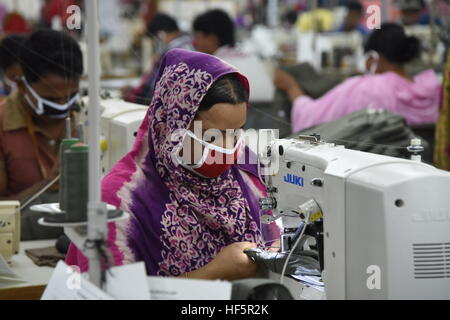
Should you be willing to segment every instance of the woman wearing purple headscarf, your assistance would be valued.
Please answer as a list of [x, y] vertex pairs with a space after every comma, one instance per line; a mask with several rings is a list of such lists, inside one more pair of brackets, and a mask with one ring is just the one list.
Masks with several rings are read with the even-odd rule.
[[[240, 130], [246, 121], [249, 86], [247, 79], [231, 66], [217, 58], [206, 54], [179, 49], [173, 49], [166, 54], [163, 60], [149, 111], [138, 132], [133, 150], [118, 162], [102, 182], [103, 201], [114, 205], [129, 213], [130, 217], [126, 222], [109, 223], [108, 240], [115, 266], [140, 260], [145, 262], [148, 274], [166, 276], [184, 276], [193, 278], [233, 280], [253, 276], [257, 266], [243, 253], [244, 249], [261, 245], [262, 239], [259, 227], [259, 215], [258, 198], [265, 195], [265, 189], [258, 178], [255, 164], [236, 164], [237, 157], [249, 159], [249, 149], [243, 146]], [[84, 272], [88, 268], [87, 261], [72, 244], [66, 260], [69, 265], [78, 265]], [[210, 157], [219, 154], [222, 150], [233, 163], [223, 162], [211, 163], [207, 161]], [[201, 133], [213, 129], [228, 133], [223, 139]], [[195, 147], [200, 145], [200, 159], [185, 146]], [[196, 165], [189, 165], [184, 159], [191, 158]], [[194, 126], [194, 121], [203, 126], [200, 130]]]

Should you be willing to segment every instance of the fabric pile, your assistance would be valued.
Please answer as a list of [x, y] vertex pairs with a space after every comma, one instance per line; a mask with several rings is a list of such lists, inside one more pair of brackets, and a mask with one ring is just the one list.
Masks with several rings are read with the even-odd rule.
[[[297, 249], [291, 254], [286, 268], [285, 275], [293, 278], [301, 282], [305, 285], [315, 287], [322, 291], [323, 286], [323, 282], [321, 278], [320, 266], [318, 253], [310, 250]], [[245, 253], [262, 268], [278, 274], [281, 274], [287, 258], [288, 258], [289, 252], [280, 252], [266, 251], [259, 248], [245, 249]], [[303, 246], [299, 244], [298, 248], [303, 248]]]
[[65, 259], [65, 255], [60, 253], [54, 245], [50, 247], [31, 249], [25, 250], [26, 255], [38, 266], [46, 266], [55, 268], [58, 261]]

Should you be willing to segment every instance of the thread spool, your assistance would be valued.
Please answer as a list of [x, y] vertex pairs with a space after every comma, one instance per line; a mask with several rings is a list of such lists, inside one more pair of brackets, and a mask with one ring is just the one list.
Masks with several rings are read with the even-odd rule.
[[88, 146], [83, 144], [75, 144], [63, 153], [65, 162], [64, 170], [66, 187], [64, 191], [64, 199], [66, 207], [66, 222], [80, 222], [87, 221], [88, 184]]
[[79, 142], [79, 139], [75, 138], [66, 138], [68, 139], [63, 139], [60, 145], [59, 155], [60, 161], [60, 181], [59, 186], [60, 184], [59, 193], [59, 207], [61, 211], [65, 211], [66, 205], [65, 199], [64, 196], [64, 191], [67, 187], [65, 175], [64, 170], [66, 160], [65, 159], [65, 151], [69, 149], [73, 145]]

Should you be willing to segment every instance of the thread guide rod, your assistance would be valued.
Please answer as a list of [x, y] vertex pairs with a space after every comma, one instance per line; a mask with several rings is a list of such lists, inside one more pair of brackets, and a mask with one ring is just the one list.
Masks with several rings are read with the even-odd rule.
[[[98, 0], [90, 0], [85, 2], [86, 6], [87, 19], [86, 22], [88, 54], [88, 82], [89, 110], [88, 114], [89, 152], [88, 160], [89, 166], [89, 172], [88, 224], [87, 243], [103, 243], [107, 235], [107, 222], [106, 205], [101, 201], [100, 146], [100, 62], [99, 22], [98, 21]], [[89, 280], [98, 287], [102, 287], [101, 278], [101, 263], [99, 253], [95, 246], [86, 246], [86, 253], [89, 259]]]

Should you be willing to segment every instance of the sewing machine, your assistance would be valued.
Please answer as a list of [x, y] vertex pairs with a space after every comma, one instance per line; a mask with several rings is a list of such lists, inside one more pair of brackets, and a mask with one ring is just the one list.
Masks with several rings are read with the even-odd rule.
[[275, 139], [258, 155], [265, 168], [263, 176], [269, 192], [267, 198], [260, 199], [260, 205], [264, 212], [272, 212], [272, 219], [267, 213], [261, 216], [264, 223], [278, 223], [282, 228], [281, 242], [283, 251], [289, 251], [293, 244], [292, 237], [302, 220], [312, 227], [323, 270], [322, 275], [327, 299], [450, 299], [450, 267], [448, 263], [450, 248], [450, 198], [447, 193], [450, 188], [450, 173], [420, 162], [395, 158], [346, 149], [342, 146], [322, 142], [318, 136], [301, 136], [297, 139]]
[[364, 62], [364, 55], [362, 46], [363, 40], [362, 35], [357, 32], [341, 33], [343, 32], [333, 32], [321, 34], [310, 33], [303, 33], [298, 35], [297, 48], [297, 63], [307, 62], [313, 65], [315, 69], [322, 71], [339, 72], [345, 72], [349, 73], [365, 70]]
[[[129, 103], [119, 99], [103, 99], [101, 102], [101, 147], [102, 151], [101, 162], [102, 175], [108, 173], [113, 166], [132, 148], [138, 129], [144, 118], [148, 107], [139, 104]], [[83, 141], [87, 141], [87, 112], [89, 104], [87, 97], [83, 99], [81, 104], [80, 121], [83, 125]]]
[[0, 254], [4, 257], [7, 262], [10, 262], [13, 255], [19, 253], [20, 235], [20, 203], [17, 201], [0, 201]]
[[436, 31], [429, 25], [414, 25], [412, 26], [405, 26], [405, 33], [410, 36], [414, 36], [420, 40], [421, 48], [421, 55], [420, 60], [427, 66], [433, 66], [437, 65], [442, 62], [442, 58], [445, 54], [445, 50], [444, 45], [439, 38], [439, 27], [435, 25]]

